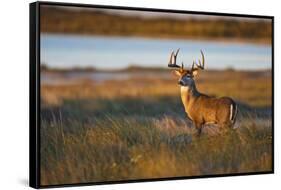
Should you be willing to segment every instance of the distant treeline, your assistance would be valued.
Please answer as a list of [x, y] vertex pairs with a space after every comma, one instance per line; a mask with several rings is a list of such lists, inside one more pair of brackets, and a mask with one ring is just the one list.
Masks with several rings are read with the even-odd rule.
[[150, 71], [157, 72], [167, 72], [167, 68], [159, 67], [144, 67], [136, 65], [131, 65], [125, 68], [117, 69], [98, 69], [94, 67], [91, 66], [87, 67], [80, 67], [62, 68], [54, 68], [48, 67], [46, 63], [42, 62], [44, 63], [41, 63], [40, 68], [41, 72], [59, 73], [76, 72], [98, 72], [152, 72]]
[[40, 67], [41, 72], [57, 72], [61, 73], [66, 72], [94, 72], [99, 71], [96, 68], [92, 67], [78, 67], [62, 68], [52, 68], [47, 66], [47, 64], [43, 63], [42, 64], [41, 62]]
[[[43, 61], [40, 66], [40, 71], [43, 73], [68, 73], [72, 72], [87, 73], [98, 73], [102, 72], [103, 73], [120, 73], [127, 72], [131, 73], [144, 72], [150, 72], [161, 73], [169, 72], [172, 70], [167, 68], [161, 67], [145, 67], [137, 65], [129, 65], [128, 67], [117, 69], [100, 69], [93, 67], [78, 67], [62, 68], [58, 68], [48, 67]], [[245, 72], [258, 73], [262, 73], [266, 72], [270, 74], [271, 73], [271, 69], [264, 69], [247, 71], [245, 70], [237, 70], [233, 68], [229, 67], [221, 70], [219, 69], [208, 69], [208, 73], [211, 72], [219, 72], [223, 71], [228, 72]]]
[[82, 34], [107, 35], [124, 36], [164, 37], [171, 38], [201, 38], [216, 39], [220, 38], [225, 39], [230, 39], [249, 40], [267, 42], [271, 42], [271, 21], [263, 19], [260, 20], [256, 19], [249, 20], [245, 19], [241, 20], [237, 19], [210, 19], [196, 19], [191, 17], [187, 19], [178, 19], [171, 17], [160, 18], [156, 17], [152, 18], [136, 16], [118, 15], [113, 15], [108, 12], [80, 9], [76, 10], [70, 9], [66, 9], [55, 7], [43, 7], [41, 9], [41, 31], [48, 33], [59, 33]]

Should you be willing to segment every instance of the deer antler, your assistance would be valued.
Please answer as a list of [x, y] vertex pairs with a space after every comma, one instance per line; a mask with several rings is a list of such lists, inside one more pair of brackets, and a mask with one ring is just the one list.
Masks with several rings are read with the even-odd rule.
[[194, 61], [193, 62], [191, 70], [185, 69], [184, 70], [184, 66], [183, 61], [181, 65], [181, 66], [176, 64], [176, 61], [178, 53], [180, 49], [177, 49], [176, 53], [173, 52], [175, 51], [172, 51], [168, 65], [168, 67], [175, 68], [179, 68], [179, 71], [182, 72], [187, 71], [191, 73], [193, 72], [191, 71], [195, 71], [200, 69], [203, 70], [204, 70], [205, 63], [205, 59], [204, 54], [202, 50], [200, 50], [202, 57], [202, 63], [200, 59], [199, 58], [198, 63]]
[[176, 64], [177, 55], [178, 55], [179, 50], [178, 48], [175, 55], [174, 51], [172, 51], [168, 65], [168, 67], [173, 67], [180, 68], [180, 66]]
[[182, 70], [184, 69], [184, 67], [183, 62], [181, 66], [177, 65], [176, 62], [177, 56], [180, 49], [181, 48], [177, 49], [176, 53], [173, 52], [175, 51], [172, 51], [168, 65], [168, 67], [179, 68]]
[[[205, 62], [204, 54], [203, 54], [202, 50], [200, 50], [202, 57], [202, 64], [200, 60], [199, 59], [197, 64], [194, 60], [192, 66], [191, 71], [200, 69], [203, 70], [204, 70]], [[195, 66], [197, 67], [194, 67]]]

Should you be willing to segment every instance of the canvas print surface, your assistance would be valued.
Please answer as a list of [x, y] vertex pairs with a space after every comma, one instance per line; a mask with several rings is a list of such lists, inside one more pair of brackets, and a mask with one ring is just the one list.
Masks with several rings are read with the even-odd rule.
[[87, 7], [40, 5], [40, 115], [40, 185], [56, 185], [82, 183], [200, 176], [226, 174], [252, 173], [272, 171], [272, 45], [272, 20], [267, 18], [253, 18], [181, 13], [111, 9]]

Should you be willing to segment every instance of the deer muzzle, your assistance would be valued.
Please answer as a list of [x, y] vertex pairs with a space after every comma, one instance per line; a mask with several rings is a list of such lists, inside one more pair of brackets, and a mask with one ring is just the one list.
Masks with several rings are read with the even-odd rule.
[[181, 80], [179, 80], [178, 83], [180, 85], [184, 85], [184, 82]]

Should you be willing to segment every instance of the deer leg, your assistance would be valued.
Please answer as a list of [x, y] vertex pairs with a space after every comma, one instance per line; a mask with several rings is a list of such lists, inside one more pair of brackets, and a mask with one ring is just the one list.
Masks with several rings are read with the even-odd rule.
[[198, 123], [195, 123], [195, 126], [197, 130], [197, 136], [200, 136], [202, 132], [202, 124]]

